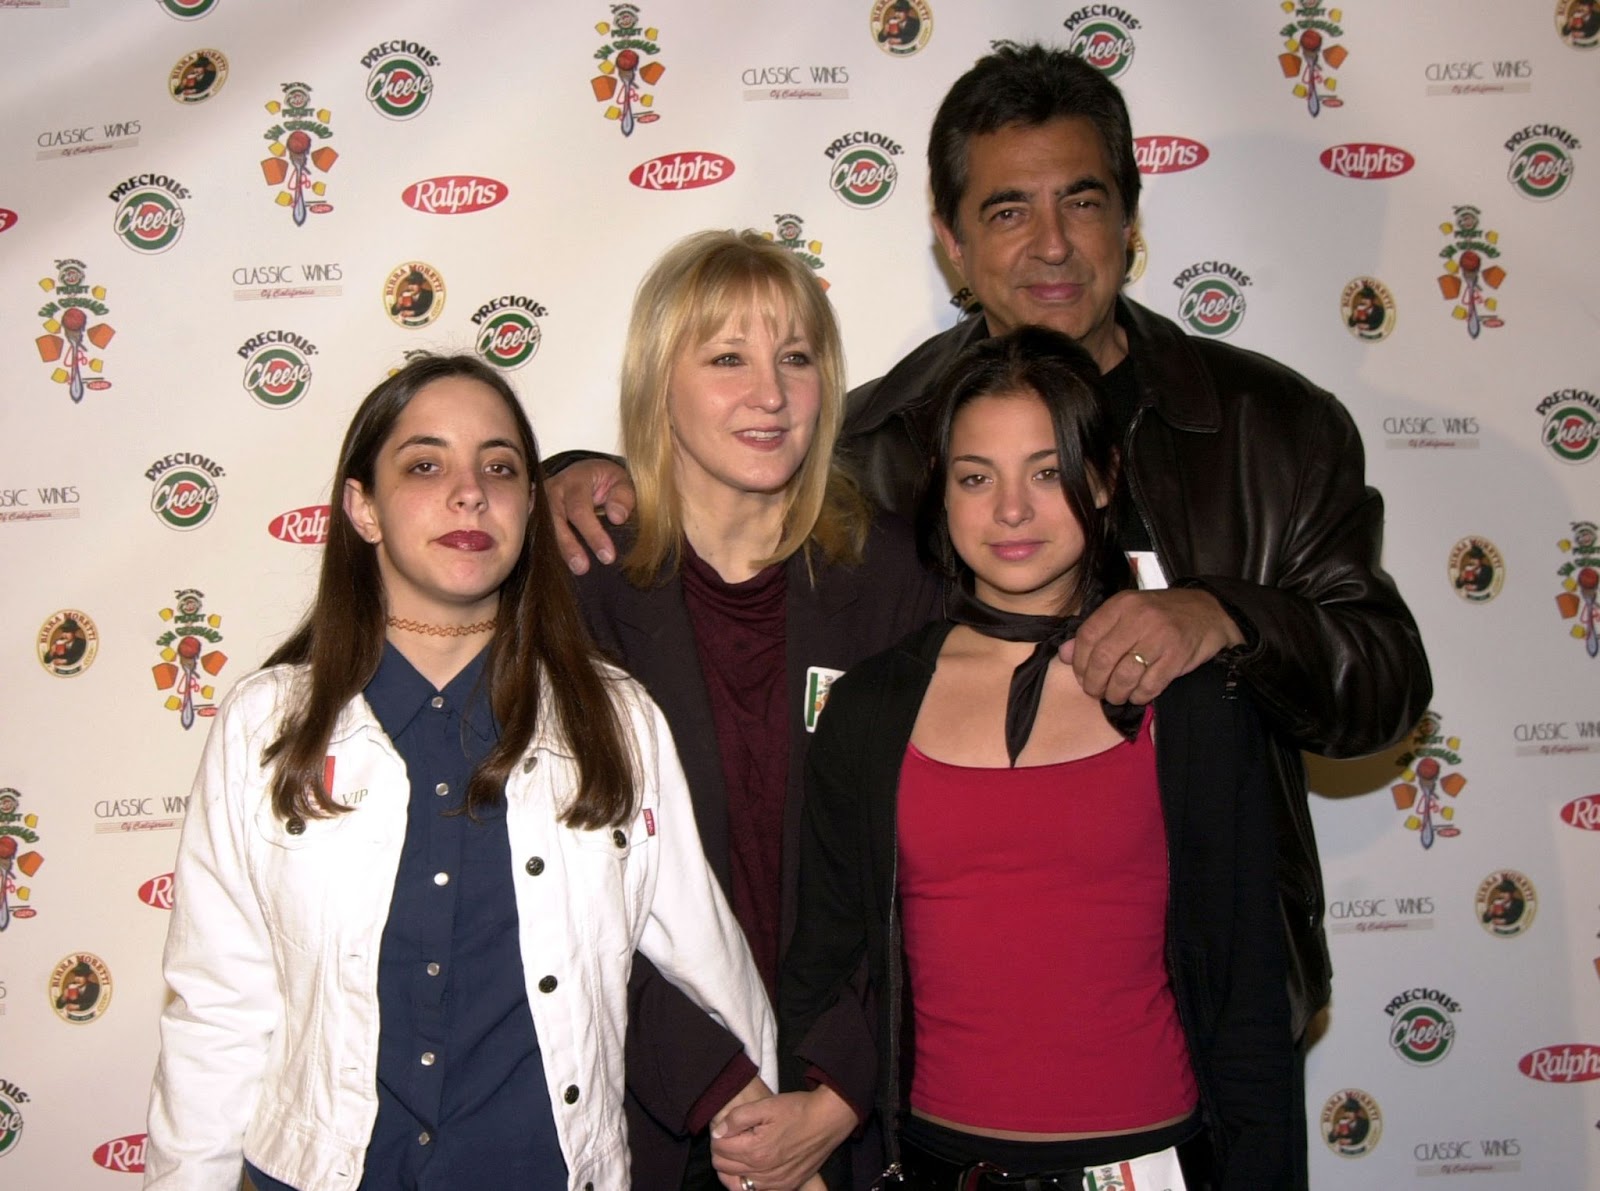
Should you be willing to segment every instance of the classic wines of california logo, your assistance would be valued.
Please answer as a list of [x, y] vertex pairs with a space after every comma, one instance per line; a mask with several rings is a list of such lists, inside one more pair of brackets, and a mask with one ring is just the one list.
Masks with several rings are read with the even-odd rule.
[[169, 627], [155, 639], [162, 660], [153, 667], [152, 673], [156, 689], [169, 692], [164, 703], [165, 709], [178, 713], [181, 726], [187, 730], [194, 726], [197, 716], [209, 718], [215, 716], [214, 689], [205, 679], [217, 675], [228, 661], [227, 656], [219, 649], [207, 648], [221, 644], [221, 616], [203, 612], [203, 593], [194, 589], [181, 589], [176, 592], [173, 606], [161, 609], [159, 616]]
[[1370, 1153], [1377, 1145], [1382, 1135], [1383, 1117], [1377, 1101], [1362, 1089], [1347, 1088], [1334, 1092], [1324, 1104], [1320, 1117], [1320, 1133], [1328, 1148], [1340, 1157], [1357, 1158]]
[[14, 920], [23, 920], [34, 917], [38, 911], [31, 905], [32, 889], [28, 882], [35, 878], [45, 859], [37, 849], [40, 838], [37, 832], [38, 816], [34, 813], [21, 811], [21, 792], [12, 788], [2, 788], [0, 792], [0, 932], [5, 931]]
[[1491, 873], [1480, 882], [1475, 894], [1475, 912], [1485, 931], [1498, 938], [1513, 938], [1525, 933], [1532, 925], [1537, 909], [1537, 893], [1531, 881], [1523, 873], [1507, 869]]
[[1484, 267], [1484, 260], [1497, 260], [1500, 255], [1497, 231], [1481, 229], [1481, 213], [1475, 206], [1463, 205], [1454, 208], [1454, 220], [1440, 225], [1440, 231], [1452, 239], [1438, 254], [1445, 262], [1445, 273], [1437, 278], [1443, 299], [1455, 303], [1451, 313], [1455, 319], [1464, 321], [1470, 337], [1476, 339], [1484, 328], [1499, 328], [1505, 321], [1497, 315], [1498, 299], [1487, 295], [1483, 287], [1497, 291], [1507, 273], [1498, 263]]
[[1571, 523], [1571, 536], [1558, 541], [1558, 548], [1570, 556], [1556, 572], [1562, 580], [1562, 591], [1555, 596], [1561, 619], [1574, 621], [1569, 631], [1572, 637], [1582, 641], [1590, 659], [1600, 657], [1600, 610], [1597, 606], [1597, 590], [1600, 586], [1600, 528], [1592, 520]]
[[409, 120], [421, 114], [429, 105], [433, 88], [432, 70], [440, 64], [437, 56], [420, 43], [412, 41], [381, 42], [361, 58], [361, 65], [370, 71], [365, 88], [366, 99], [379, 114], [391, 120]]
[[1544, 201], [1556, 198], [1568, 188], [1574, 173], [1574, 153], [1582, 148], [1578, 138], [1557, 125], [1542, 123], [1527, 126], [1512, 135], [1505, 143], [1505, 150], [1512, 155], [1506, 178], [1522, 197], [1537, 201]]
[[51, 976], [49, 995], [56, 1014], [68, 1023], [81, 1024], [92, 1022], [104, 1015], [111, 1001], [112, 983], [110, 970], [98, 956], [85, 952], [69, 954], [56, 964]]
[[[57, 276], [42, 278], [38, 284], [51, 298], [37, 311], [46, 333], [35, 340], [43, 363], [58, 365], [50, 372], [53, 381], [67, 386], [69, 396], [75, 403], [82, 400], [86, 390], [103, 390], [111, 387], [111, 382], [101, 377], [104, 360], [91, 354], [90, 348], [103, 351], [116, 333], [109, 323], [90, 319], [103, 320], [109, 313], [105, 287], [86, 285], [86, 266], [78, 259], [62, 259], [55, 262]], [[92, 375], [85, 379], [85, 369]]]
[[924, 0], [875, 0], [871, 8], [869, 24], [871, 34], [878, 47], [890, 56], [903, 57], [918, 53], [929, 43], [933, 29], [933, 17], [931, 6]]
[[1453, 1015], [1461, 1013], [1461, 1005], [1439, 990], [1420, 988], [1397, 994], [1385, 1007], [1385, 1013], [1390, 1017], [1389, 1040], [1391, 1047], [1400, 1058], [1415, 1066], [1430, 1066], [1442, 1060], [1452, 1047], [1457, 1032]]
[[1392, 293], [1384, 283], [1370, 276], [1360, 276], [1347, 283], [1340, 296], [1340, 311], [1347, 328], [1356, 338], [1369, 343], [1380, 342], [1391, 334], [1396, 324], [1396, 305]]
[[[279, 190], [274, 199], [278, 205], [289, 208], [296, 226], [303, 226], [309, 214], [326, 214], [334, 208], [323, 199], [327, 184], [320, 178], [313, 179], [314, 173], [326, 174], [338, 159], [337, 151], [327, 145], [317, 145], [333, 136], [329, 123], [332, 114], [326, 109], [311, 109], [311, 87], [301, 82], [282, 83], [283, 99], [267, 101], [266, 109], [277, 121], [263, 135], [269, 142], [269, 157], [260, 162], [266, 185]], [[315, 201], [307, 201], [308, 190]]]
[[1333, 76], [1347, 58], [1348, 52], [1337, 40], [1345, 35], [1341, 26], [1342, 12], [1339, 8], [1326, 8], [1312, 0], [1283, 0], [1282, 8], [1292, 18], [1280, 31], [1279, 36], [1285, 39], [1285, 51], [1279, 54], [1280, 67], [1285, 79], [1296, 79], [1292, 94], [1305, 101], [1310, 116], [1317, 117], [1323, 108], [1338, 108], [1344, 101], [1336, 95], [1337, 79]]
[[1179, 320], [1197, 334], [1219, 338], [1232, 334], [1242, 322], [1247, 307], [1243, 289], [1252, 284], [1250, 277], [1234, 266], [1225, 262], [1210, 261], [1189, 266], [1173, 279], [1173, 285], [1181, 291], [1177, 312]]
[[[819, 272], [826, 265], [820, 256], [823, 246], [820, 240], [806, 240], [801, 216], [793, 214], [778, 214], [774, 216], [775, 232], [762, 232], [765, 237], [790, 250], [812, 269]], [[824, 290], [830, 288], [827, 280], [819, 276], [818, 280]]]
[[1503, 586], [1505, 575], [1505, 564], [1500, 552], [1493, 542], [1484, 537], [1469, 536], [1459, 540], [1451, 550], [1448, 565], [1448, 575], [1453, 589], [1460, 598], [1469, 603], [1477, 604], [1489, 602], [1499, 594]]
[[1391, 786], [1395, 809], [1408, 813], [1403, 825], [1407, 830], [1417, 832], [1422, 847], [1430, 850], [1437, 838], [1452, 838], [1460, 835], [1460, 829], [1454, 824], [1455, 810], [1454, 803], [1468, 781], [1460, 771], [1460, 738], [1442, 734], [1439, 713], [1429, 710], [1413, 731], [1408, 749], [1396, 761], [1403, 767], [1400, 781]]
[[631, 136], [638, 124], [653, 123], [661, 118], [654, 108], [654, 91], [666, 68], [659, 60], [658, 29], [652, 27], [640, 29], [639, 7], [630, 3], [611, 5], [612, 20], [598, 22], [595, 30], [607, 39], [594, 53], [599, 73], [590, 80], [595, 101], [607, 104], [603, 117], [617, 122], [623, 136]]
[[206, 48], [193, 51], [179, 58], [168, 75], [168, 92], [177, 103], [188, 105], [204, 102], [219, 92], [227, 81], [229, 71], [229, 62], [225, 54], [213, 48]]
[[1132, 32], [1142, 27], [1137, 18], [1118, 6], [1106, 4], [1090, 4], [1076, 10], [1062, 22], [1070, 37], [1068, 51], [1078, 56], [1107, 77], [1114, 79], [1125, 73], [1131, 66], [1136, 47]]
[[223, 468], [203, 455], [191, 452], [180, 452], [155, 461], [144, 474], [153, 484], [151, 510], [167, 527], [181, 531], [193, 530], [205, 524], [215, 512], [220, 494], [216, 481], [225, 474]]
[[831, 142], [824, 153], [829, 163], [829, 188], [848, 206], [863, 209], [880, 206], [893, 194], [899, 172], [893, 158], [903, 154], [902, 146], [878, 132], [857, 131], [842, 135]]
[[40, 663], [47, 672], [57, 677], [74, 677], [83, 673], [93, 664], [98, 652], [99, 638], [96, 624], [87, 614], [75, 609], [58, 611], [45, 621], [37, 636], [37, 650]]
[[446, 295], [443, 277], [431, 266], [421, 261], [410, 261], [401, 264], [391, 271], [386, 280], [383, 295], [384, 306], [391, 320], [401, 327], [415, 329], [427, 326], [436, 320], [442, 312]]
[[1578, 464], [1589, 462], [1600, 450], [1600, 400], [1590, 391], [1578, 389], [1563, 389], [1549, 394], [1538, 403], [1534, 412], [1543, 416], [1542, 441], [1549, 453], [1563, 463]]
[[538, 319], [548, 316], [547, 309], [532, 299], [515, 295], [503, 295], [483, 304], [472, 316], [472, 322], [478, 329], [474, 350], [488, 363], [504, 370], [519, 369], [536, 355], [543, 337]]
[[270, 409], [283, 409], [295, 405], [307, 394], [312, 381], [311, 357], [317, 354], [317, 347], [303, 336], [288, 331], [274, 330], [260, 333], [247, 340], [236, 352], [245, 362], [242, 386], [258, 404]]

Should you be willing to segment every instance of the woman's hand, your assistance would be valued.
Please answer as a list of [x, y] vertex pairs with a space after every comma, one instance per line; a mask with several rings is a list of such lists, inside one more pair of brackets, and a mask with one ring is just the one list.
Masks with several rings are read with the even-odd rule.
[[579, 535], [602, 563], [610, 564], [615, 558], [615, 547], [595, 511], [603, 505], [607, 521], [614, 525], [623, 524], [632, 515], [636, 502], [635, 491], [627, 472], [610, 459], [583, 459], [546, 478], [544, 489], [555, 525], [558, 548], [575, 575], [588, 571], [589, 560]]
[[856, 1128], [858, 1120], [855, 1110], [833, 1090], [824, 1085], [808, 1092], [787, 1093], [749, 1101], [718, 1116], [711, 1129], [713, 1164], [728, 1191], [742, 1191], [745, 1178], [760, 1191], [790, 1191], [796, 1187], [807, 1191], [824, 1186], [815, 1176], [825, 1160]]

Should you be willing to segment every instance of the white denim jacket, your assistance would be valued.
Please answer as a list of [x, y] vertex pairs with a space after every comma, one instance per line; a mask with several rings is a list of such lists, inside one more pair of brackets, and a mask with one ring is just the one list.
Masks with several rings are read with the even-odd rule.
[[[161, 1020], [161, 1050], [149, 1111], [146, 1188], [236, 1190], [243, 1160], [304, 1191], [356, 1188], [377, 1110], [378, 954], [406, 826], [409, 788], [406, 766], [360, 696], [343, 709], [329, 745], [333, 797], [355, 809], [337, 817], [288, 823], [272, 813], [262, 757], [301, 671], [278, 666], [244, 678], [224, 702], [204, 750], [176, 862], [176, 898], [163, 964], [171, 996]], [[702, 853], [685, 781], [662, 713], [636, 683], [612, 671], [623, 722], [635, 742], [640, 795], [630, 822], [619, 828], [575, 831], [557, 818], [576, 791], [576, 763], [559, 734], [544, 721], [505, 789], [523, 967], [571, 1191], [622, 1191], [630, 1182], [622, 1098], [628, 973], [635, 948], [740, 1039], [770, 1087], [777, 1087], [774, 1018], [742, 934]], [[552, 993], [538, 989], [545, 975], [557, 977]]]

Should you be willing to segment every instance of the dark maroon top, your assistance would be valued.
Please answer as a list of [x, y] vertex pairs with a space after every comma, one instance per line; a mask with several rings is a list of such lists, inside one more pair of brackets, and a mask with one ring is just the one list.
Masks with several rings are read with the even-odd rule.
[[[681, 583], [714, 723], [727, 798], [732, 908], [745, 933], [770, 998], [775, 997], [780, 946], [782, 841], [790, 749], [786, 704], [786, 573], [779, 563], [738, 584], [727, 583], [686, 544]], [[680, 748], [704, 747], [700, 742], [678, 741]]]

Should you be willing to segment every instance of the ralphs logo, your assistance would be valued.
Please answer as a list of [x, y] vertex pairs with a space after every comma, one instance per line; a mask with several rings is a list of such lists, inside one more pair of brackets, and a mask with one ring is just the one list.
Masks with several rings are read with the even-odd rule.
[[899, 171], [891, 158], [903, 154], [902, 146], [880, 133], [857, 131], [836, 138], [824, 152], [830, 163], [830, 188], [846, 205], [862, 209], [879, 206], [893, 194]]
[[1323, 151], [1319, 159], [1324, 168], [1341, 177], [1363, 180], [1381, 180], [1398, 176], [1410, 171], [1415, 164], [1415, 158], [1406, 150], [1387, 145], [1366, 143], [1352, 143], [1333, 146]]
[[629, 174], [629, 182], [642, 189], [659, 191], [697, 188], [719, 183], [735, 173], [734, 161], [722, 155], [703, 151], [692, 151], [655, 158], [642, 163]]
[[173, 909], [174, 874], [169, 872], [151, 878], [139, 887], [137, 895], [141, 902], [153, 908], [169, 911]]
[[1135, 49], [1132, 32], [1141, 27], [1137, 18], [1118, 6], [1106, 4], [1089, 4], [1075, 11], [1064, 20], [1063, 25], [1072, 37], [1068, 51], [1080, 57], [1108, 78], [1117, 78], [1130, 68]]
[[1518, 1062], [1518, 1069], [1527, 1077], [1544, 1082], [1561, 1083], [1585, 1082], [1600, 1079], [1600, 1046], [1584, 1043], [1575, 1043], [1539, 1048], [1522, 1057]]
[[146, 173], [130, 177], [112, 190], [108, 197], [117, 204], [113, 224], [114, 233], [132, 250], [149, 254], [164, 252], [181, 238], [186, 216], [180, 202], [192, 196], [188, 189], [166, 175]]
[[239, 348], [237, 354], [246, 361], [242, 385], [257, 403], [271, 409], [289, 408], [305, 396], [312, 381], [312, 372], [309, 358], [317, 353], [317, 347], [304, 337], [292, 332], [278, 330], [264, 332], [253, 337]]
[[94, 1150], [92, 1159], [96, 1165], [108, 1170], [121, 1173], [143, 1173], [147, 1134], [141, 1133], [117, 1138], [106, 1142]]
[[474, 350], [488, 363], [504, 370], [514, 370], [529, 362], [537, 352], [542, 339], [542, 333], [537, 319], [547, 316], [548, 310], [537, 302], [523, 296], [503, 295], [483, 304], [472, 316], [472, 321], [479, 329]]
[[401, 193], [401, 202], [414, 210], [429, 214], [449, 215], [478, 212], [499, 204], [508, 196], [508, 187], [503, 183], [490, 178], [474, 176], [442, 176], [415, 182]]
[[1156, 135], [1135, 138], [1134, 145], [1136, 162], [1140, 173], [1150, 175], [1177, 172], [1197, 167], [1209, 159], [1209, 151], [1204, 144], [1184, 137], [1169, 135]]
[[1559, 815], [1561, 821], [1577, 829], [1588, 831], [1600, 831], [1600, 794], [1592, 794], [1575, 799], [1560, 808]]
[[1243, 288], [1251, 284], [1251, 279], [1236, 267], [1224, 262], [1209, 261], [1190, 266], [1173, 279], [1173, 284], [1182, 291], [1178, 307], [1178, 316], [1194, 333], [1210, 337], [1224, 337], [1236, 330], [1244, 317], [1246, 306]]
[[322, 545], [326, 543], [330, 526], [331, 506], [327, 505], [305, 507], [280, 514], [269, 523], [268, 532], [274, 539], [291, 544]]
[[1521, 129], [1505, 142], [1505, 150], [1513, 155], [1508, 170], [1507, 179], [1523, 197], [1537, 201], [1545, 201], [1559, 196], [1570, 184], [1574, 169], [1573, 153], [1581, 148], [1580, 140], [1558, 126], [1550, 124], [1533, 124]]

